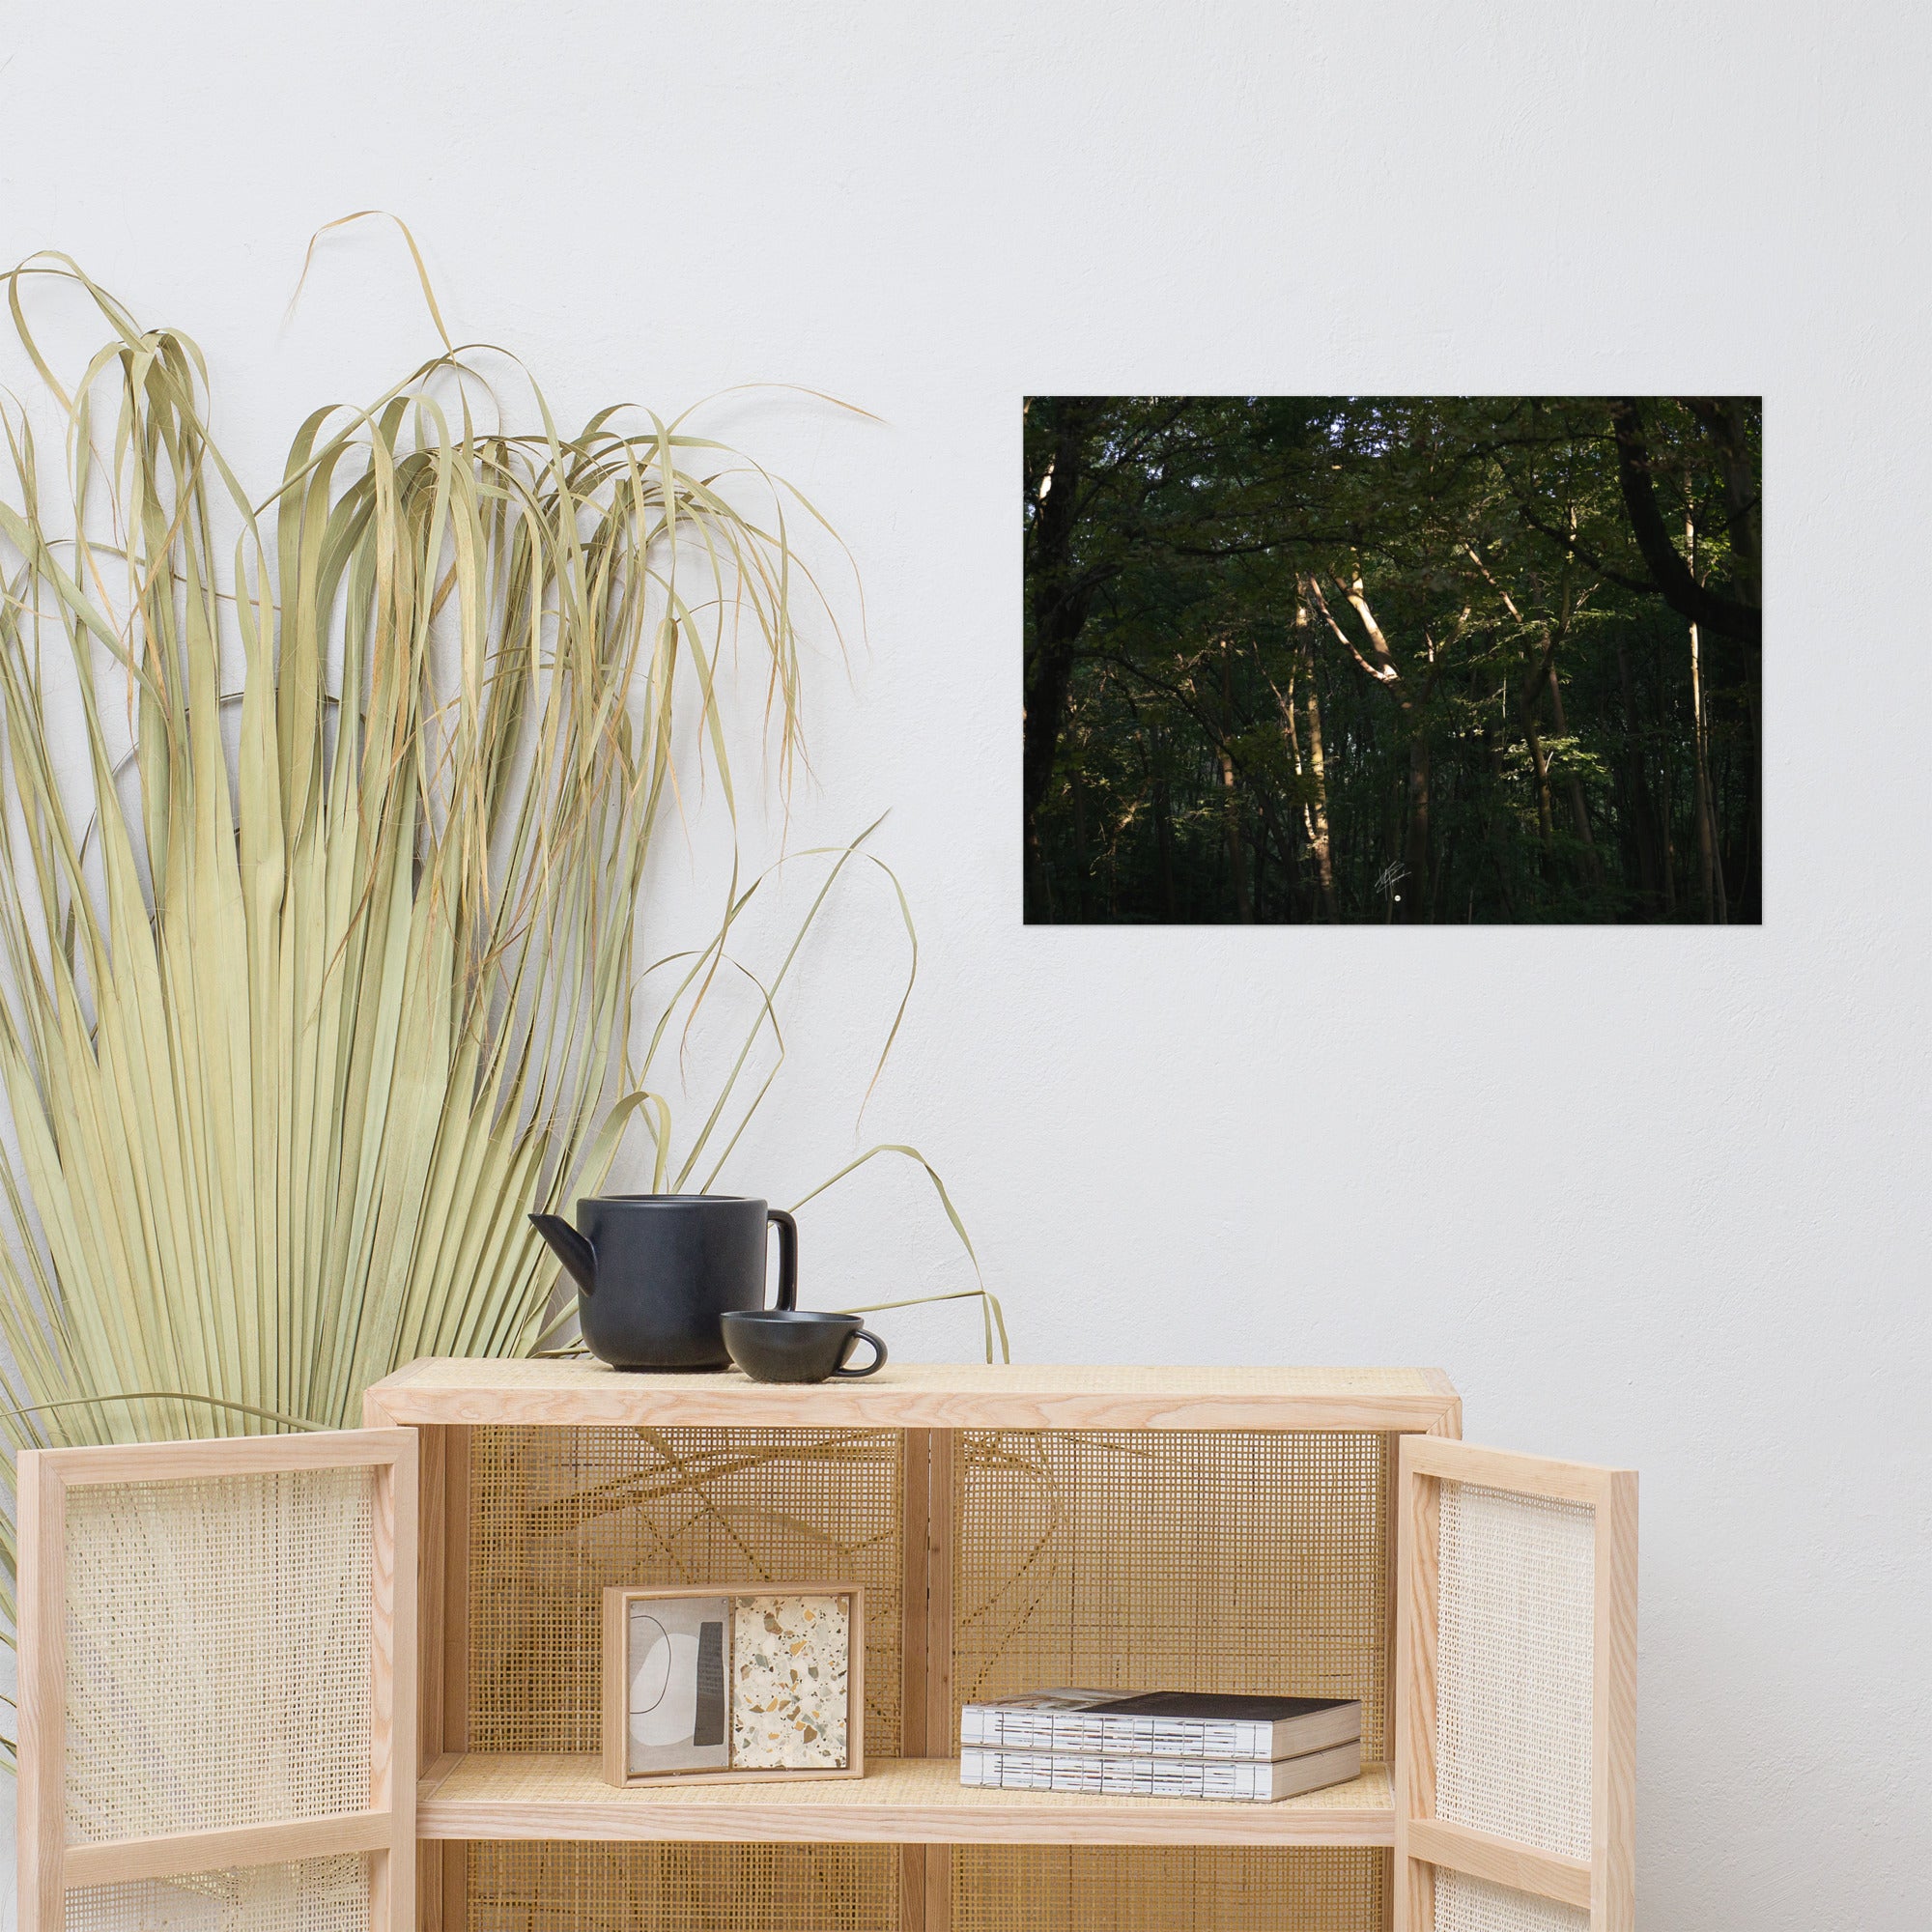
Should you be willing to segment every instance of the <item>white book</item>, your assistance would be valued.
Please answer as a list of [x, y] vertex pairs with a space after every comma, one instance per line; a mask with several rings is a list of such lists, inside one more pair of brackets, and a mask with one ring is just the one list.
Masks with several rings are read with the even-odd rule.
[[1355, 1778], [1360, 1773], [1360, 1744], [1358, 1739], [1324, 1749], [1270, 1762], [1199, 1760], [963, 1747], [961, 1757], [961, 1784], [974, 1787], [1117, 1796], [1149, 1796], [1231, 1802], [1269, 1803]]
[[967, 1704], [962, 1707], [961, 1745], [1022, 1750], [1055, 1750], [1133, 1756], [1237, 1759], [1264, 1763], [1322, 1749], [1360, 1738], [1361, 1711], [1359, 1700], [1182, 1692], [1123, 1693], [1065, 1687]]

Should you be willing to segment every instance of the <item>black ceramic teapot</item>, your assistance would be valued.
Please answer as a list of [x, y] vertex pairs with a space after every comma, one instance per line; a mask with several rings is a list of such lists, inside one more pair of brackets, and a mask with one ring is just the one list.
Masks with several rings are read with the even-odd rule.
[[761, 1200], [711, 1195], [636, 1195], [583, 1198], [577, 1203], [576, 1229], [556, 1214], [533, 1213], [528, 1217], [578, 1284], [580, 1325], [588, 1350], [619, 1370], [719, 1371], [730, 1365], [720, 1323], [724, 1313], [764, 1307], [768, 1224], [779, 1229], [781, 1259], [778, 1309], [796, 1307], [798, 1236], [792, 1216]]

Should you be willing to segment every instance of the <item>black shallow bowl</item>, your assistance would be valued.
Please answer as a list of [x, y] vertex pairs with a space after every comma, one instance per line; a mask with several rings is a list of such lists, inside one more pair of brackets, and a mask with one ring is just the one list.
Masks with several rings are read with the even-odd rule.
[[[721, 1318], [724, 1343], [733, 1362], [748, 1376], [762, 1382], [815, 1383], [834, 1377], [860, 1378], [875, 1373], [887, 1361], [886, 1346], [877, 1336], [865, 1329], [858, 1316], [838, 1313], [769, 1309], [728, 1312]], [[858, 1340], [869, 1341], [875, 1351], [873, 1360], [862, 1370], [843, 1366]]]

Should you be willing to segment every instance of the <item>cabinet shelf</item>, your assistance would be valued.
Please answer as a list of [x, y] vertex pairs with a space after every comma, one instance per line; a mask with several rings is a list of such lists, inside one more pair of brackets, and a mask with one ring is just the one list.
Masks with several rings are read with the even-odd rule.
[[963, 1787], [953, 1759], [884, 1759], [871, 1765], [864, 1777], [757, 1784], [693, 1782], [619, 1789], [604, 1781], [594, 1756], [470, 1754], [437, 1759], [418, 1786], [417, 1832], [426, 1840], [551, 1839], [927, 1844], [1247, 1845], [1392, 1846], [1394, 1812], [1388, 1768], [1371, 1764], [1352, 1781], [1267, 1804], [988, 1790]]

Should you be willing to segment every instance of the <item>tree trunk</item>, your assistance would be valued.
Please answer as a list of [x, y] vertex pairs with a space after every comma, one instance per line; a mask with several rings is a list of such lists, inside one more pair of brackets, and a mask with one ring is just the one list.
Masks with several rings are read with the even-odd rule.
[[[1740, 604], [1756, 611], [1762, 603], [1761, 508], [1758, 473], [1750, 451], [1747, 414], [1744, 398], [1685, 399], [1713, 445], [1724, 490], [1726, 526], [1730, 543], [1729, 577]], [[1762, 761], [1757, 665], [1762, 649], [1755, 631], [1743, 640], [1752, 672], [1745, 681], [1745, 715], [1750, 730], [1750, 762], [1747, 781], [1742, 853], [1737, 855], [1742, 909], [1747, 918], [1761, 915], [1756, 855], [1761, 844]], [[1720, 844], [1715, 867], [1719, 908], [1727, 918], [1728, 897]], [[1704, 729], [1707, 762], [1709, 754], [1709, 696], [1706, 690]], [[1695, 552], [1691, 546], [1690, 569], [1694, 577]], [[1713, 845], [1718, 819], [1713, 803]]]
[[[1592, 832], [1580, 778], [1573, 768], [1567, 775], [1567, 786], [1575, 827], [1585, 851], [1585, 865], [1592, 883], [1602, 885], [1603, 873]], [[1551, 705], [1552, 723], [1559, 737], [1569, 736], [1555, 661], [1552, 655], [1548, 671], [1548, 683]]]
[[1240, 823], [1239, 803], [1233, 760], [1224, 744], [1219, 753], [1219, 757], [1224, 794], [1224, 824], [1237, 923], [1254, 923], [1249, 894]]
[[1428, 901], [1428, 919], [1431, 923], [1438, 923], [1438, 908], [1445, 903], [1445, 893], [1452, 883], [1462, 814], [1455, 810], [1459, 766], [1451, 762], [1446, 785], [1440, 787], [1437, 803], [1447, 813], [1448, 830], [1441, 849], [1436, 855], [1429, 885]]
[[[1300, 668], [1298, 665], [1291, 671], [1286, 696], [1273, 685], [1284, 723], [1283, 726], [1297, 781], [1305, 788], [1307, 776], [1299, 734], [1296, 711], [1296, 683]], [[1312, 810], [1304, 789], [1302, 793], [1300, 816], [1306, 838], [1306, 857], [1312, 861], [1315, 838], [1315, 828]], [[1305, 886], [1308, 867], [1298, 852], [1293, 877], [1299, 897], [1308, 895], [1299, 889]]]
[[[1317, 875], [1320, 919], [1338, 923], [1329, 849], [1325, 788], [1325, 768], [1319, 701], [1314, 689], [1314, 667], [1306, 609], [1298, 605], [1295, 622], [1300, 634], [1294, 668], [1291, 672], [1286, 695], [1274, 687], [1296, 777], [1302, 783], [1301, 817], [1307, 840], [1307, 852]], [[1308, 710], [1311, 752], [1305, 763], [1297, 721], [1296, 687], [1302, 675], [1309, 681]]]
[[1663, 897], [1659, 873], [1659, 858], [1668, 859], [1661, 850], [1657, 816], [1649, 789], [1639, 721], [1625, 643], [1619, 634], [1616, 646], [1625, 731], [1625, 781], [1628, 791], [1632, 836], [1630, 841], [1647, 917], [1656, 919]]
[[[1705, 923], [1727, 923], [1726, 898], [1719, 854], [1707, 758], [1707, 737], [1699, 630], [1695, 622], [1689, 626], [1691, 676], [1693, 738], [1700, 883]], [[1695, 563], [1694, 527], [1687, 514], [1687, 546], [1691, 559], [1690, 567], [1694, 577]]]
[[1532, 707], [1526, 702], [1522, 708], [1523, 730], [1532, 757], [1536, 787], [1540, 839], [1546, 857], [1551, 852], [1553, 845], [1553, 815], [1547, 759]]
[[1065, 711], [1077, 639], [1085, 623], [1096, 582], [1074, 573], [1072, 545], [1085, 460], [1085, 438], [1091, 407], [1070, 400], [1060, 405], [1063, 414], [1035, 526], [1028, 563], [1035, 629], [1025, 668], [1023, 729], [1023, 801], [1025, 850], [1040, 895], [1051, 913], [1051, 899], [1037, 817], [1048, 792]]
[[1175, 885], [1173, 856], [1173, 829], [1171, 800], [1160, 746], [1157, 742], [1154, 748], [1155, 773], [1153, 785], [1159, 876], [1166, 916], [1171, 923], [1179, 920]]
[[1222, 737], [1218, 752], [1224, 796], [1223, 805], [1225, 830], [1237, 923], [1253, 923], [1253, 910], [1249, 891], [1240, 825], [1240, 805], [1236, 771], [1229, 744], [1233, 729], [1232, 650], [1228, 639], [1222, 639]]
[[1362, 654], [1339, 624], [1314, 574], [1301, 581], [1307, 595], [1358, 665], [1395, 699], [1410, 751], [1403, 866], [1407, 869], [1409, 890], [1401, 895], [1392, 885], [1387, 888], [1391, 917], [1399, 896], [1406, 923], [1427, 923], [1430, 860], [1430, 785], [1431, 749], [1424, 716], [1437, 672], [1433, 668], [1417, 701], [1414, 685], [1403, 673], [1367, 599], [1358, 567], [1344, 593], [1361, 622], [1376, 657], [1373, 663]]
[[1086, 789], [1077, 765], [1068, 776], [1072, 809], [1074, 867], [1071, 897], [1076, 922], [1085, 912], [1089, 904], [1092, 864], [1088, 832]]
[[1325, 781], [1325, 763], [1321, 713], [1316, 686], [1312, 638], [1306, 609], [1297, 605], [1296, 624], [1300, 637], [1302, 664], [1308, 682], [1307, 711], [1310, 744], [1310, 772], [1314, 781], [1310, 819], [1311, 844], [1315, 855], [1325, 921], [1331, 923], [1340, 923], [1333, 874]]
[[1410, 727], [1409, 755], [1408, 810], [1405, 861], [1406, 890], [1402, 900], [1405, 923], [1428, 923], [1429, 914], [1431, 774], [1431, 746], [1405, 705]]
[[[1493, 838], [1490, 804], [1486, 798], [1484, 809], [1483, 845], [1490, 857], [1506, 921], [1514, 922], [1516, 915], [1516, 898], [1510, 869], [1504, 863], [1504, 842]], [[1493, 734], [1486, 724], [1483, 727], [1483, 737], [1490, 755], [1491, 774], [1494, 792], [1497, 796], [1507, 796], [1507, 776], [1504, 751], [1510, 737], [1507, 710], [1507, 682], [1504, 683], [1498, 728]], [[1514, 851], [1514, 822], [1512, 818], [1509, 850]]]
[[1700, 892], [1705, 923], [1727, 923], [1725, 900], [1719, 859], [1707, 760], [1699, 631], [1694, 623], [1689, 627], [1690, 655], [1693, 718], [1694, 777]]
[[[1270, 857], [1277, 828], [1264, 805], [1252, 828], [1252, 839], [1249, 849], [1251, 921], [1259, 923], [1266, 918], [1267, 895], [1270, 878]], [[1282, 864], [1292, 882], [1293, 863], [1291, 846], [1284, 843], [1282, 847]]]
[[[1732, 570], [1742, 599], [1761, 607], [1761, 509], [1755, 469], [1750, 460], [1745, 407], [1742, 398], [1725, 398], [1720, 406], [1726, 430], [1722, 451], [1732, 550]], [[1753, 674], [1747, 683], [1747, 709], [1751, 731], [1751, 760], [1746, 867], [1741, 888], [1747, 916], [1761, 915], [1761, 889], [1758, 885], [1762, 844], [1762, 759], [1758, 675]]]

